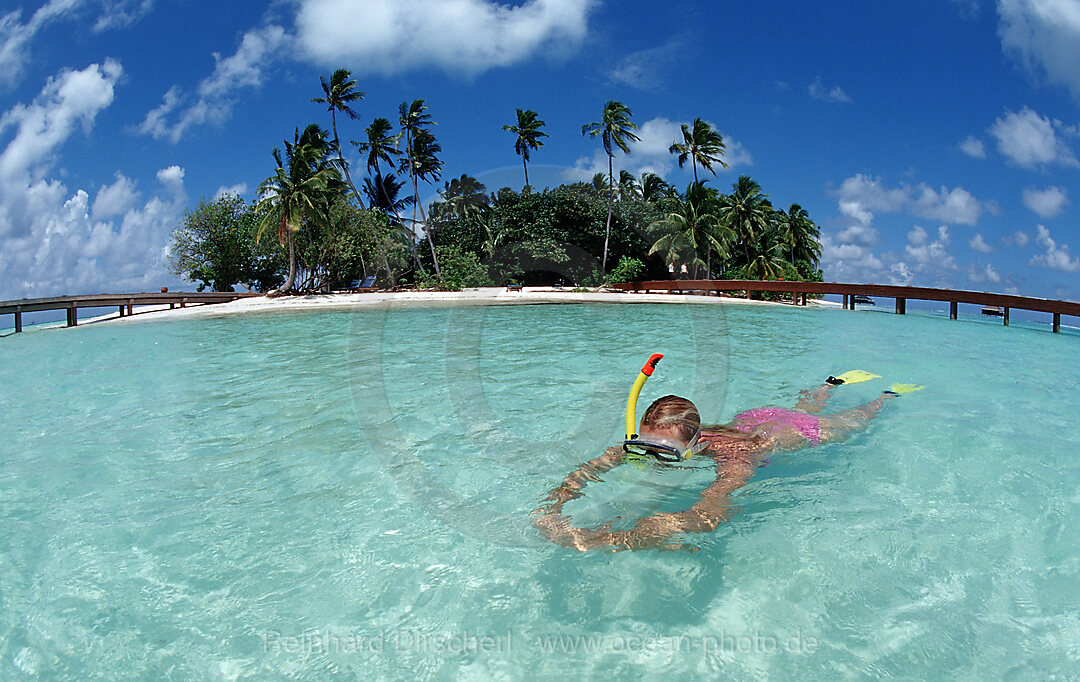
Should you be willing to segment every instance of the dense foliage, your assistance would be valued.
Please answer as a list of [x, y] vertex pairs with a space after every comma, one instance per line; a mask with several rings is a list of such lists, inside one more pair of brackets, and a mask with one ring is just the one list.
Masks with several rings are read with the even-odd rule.
[[746, 175], [739, 178], [727, 195], [699, 178], [698, 169], [715, 174], [715, 166], [725, 167], [723, 137], [701, 118], [682, 126], [682, 136], [669, 147], [681, 167], [689, 161], [695, 181], [680, 192], [652, 172], [637, 178], [625, 171], [614, 176], [615, 152], [630, 153], [637, 138], [631, 110], [620, 102], [608, 101], [599, 120], [582, 126], [582, 134], [599, 140], [608, 159], [608, 172], [591, 180], [536, 191], [528, 184], [529, 153], [543, 148], [544, 124], [535, 111], [517, 109], [515, 122], [501, 127], [514, 135], [514, 151], [521, 157], [526, 182], [521, 192], [506, 187], [491, 192], [469, 174], [445, 182], [437, 200], [427, 207], [420, 202], [420, 184], [438, 182], [444, 165], [430, 110], [422, 98], [399, 105], [396, 130], [390, 118], [375, 118], [355, 145], [367, 163], [360, 193], [340, 147], [336, 113], [358, 118], [351, 106], [364, 98], [348, 70], [340, 69], [321, 81], [323, 96], [312, 99], [330, 112], [331, 134], [313, 123], [271, 152], [277, 168], [261, 185], [254, 210], [236, 198], [202, 203], [175, 229], [172, 250], [174, 271], [205, 286], [224, 289], [240, 283], [261, 290], [278, 285], [273, 293], [341, 288], [367, 275], [377, 275], [382, 286], [395, 287], [404, 283], [450, 289], [508, 282], [594, 286], [633, 279], [667, 278], [671, 272], [697, 278], [799, 279], [820, 281], [820, 229], [797, 203], [777, 211], [759, 185]]

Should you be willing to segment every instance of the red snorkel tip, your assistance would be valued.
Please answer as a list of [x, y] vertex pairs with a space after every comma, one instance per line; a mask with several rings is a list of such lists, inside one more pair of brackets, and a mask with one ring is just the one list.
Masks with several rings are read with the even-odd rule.
[[640, 371], [647, 376], [651, 376], [658, 362], [664, 357], [663, 354], [655, 353], [650, 356], [650, 357]]

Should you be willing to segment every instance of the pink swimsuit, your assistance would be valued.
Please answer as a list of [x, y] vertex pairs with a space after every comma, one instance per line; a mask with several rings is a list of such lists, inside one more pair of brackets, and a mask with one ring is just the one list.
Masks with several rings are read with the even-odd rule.
[[741, 431], [749, 431], [758, 426], [772, 422], [780, 422], [788, 424], [809, 440], [812, 446], [820, 443], [820, 435], [819, 418], [811, 414], [775, 407], [763, 407], [749, 410], [736, 415], [734, 419], [734, 427]]

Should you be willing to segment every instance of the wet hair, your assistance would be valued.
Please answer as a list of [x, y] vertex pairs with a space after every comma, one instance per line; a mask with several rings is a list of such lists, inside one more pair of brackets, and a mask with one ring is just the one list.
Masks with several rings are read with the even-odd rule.
[[654, 401], [645, 411], [641, 419], [641, 427], [648, 426], [655, 428], [666, 428], [675, 429], [676, 434], [685, 442], [689, 442], [697, 432], [701, 425], [700, 415], [695, 405], [687, 399], [673, 395], [666, 395]]
[[655, 428], [674, 428], [678, 436], [685, 442], [689, 442], [700, 428], [703, 432], [702, 438], [709, 441], [730, 439], [747, 440], [752, 438], [751, 434], [737, 429], [728, 424], [720, 424], [702, 425], [700, 415], [696, 407], [690, 400], [674, 395], [666, 395], [654, 401], [645, 411], [641, 419], [641, 427], [648, 426]]

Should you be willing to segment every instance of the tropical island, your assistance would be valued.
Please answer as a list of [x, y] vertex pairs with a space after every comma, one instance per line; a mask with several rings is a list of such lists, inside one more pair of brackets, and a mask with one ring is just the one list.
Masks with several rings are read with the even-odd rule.
[[424, 207], [420, 187], [441, 181], [444, 165], [432, 115], [423, 99], [401, 103], [396, 120], [375, 117], [358, 140], [349, 140], [366, 164], [362, 179], [345, 159], [337, 118], [359, 119], [355, 106], [364, 98], [349, 70], [340, 69], [321, 81], [322, 96], [311, 99], [329, 112], [330, 130], [312, 122], [272, 152], [274, 172], [259, 185], [257, 201], [250, 203], [235, 195], [205, 200], [185, 213], [168, 246], [171, 271], [198, 284], [198, 290], [231, 291], [238, 285], [272, 296], [348, 289], [365, 280], [385, 289], [409, 288], [447, 290], [507, 284], [593, 287], [641, 279], [687, 278], [822, 281], [820, 229], [797, 202], [778, 210], [760, 185], [744, 174], [725, 193], [708, 183], [717, 165], [725, 167], [723, 136], [701, 117], [681, 126], [682, 135], [669, 146], [680, 167], [690, 164], [695, 179], [683, 190], [657, 175], [613, 171], [616, 154], [629, 154], [638, 139], [631, 109], [619, 101], [607, 102], [598, 121], [584, 123], [580, 132], [601, 144], [608, 161], [608, 174], [597, 173], [590, 182], [573, 182], [537, 191], [527, 179], [531, 154], [544, 147], [545, 123], [535, 111], [517, 108], [515, 120], [502, 127], [522, 163], [524, 183], [520, 190], [505, 187], [492, 191], [467, 173], [444, 182], [436, 201]]

